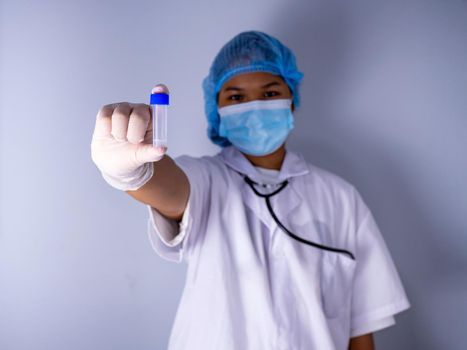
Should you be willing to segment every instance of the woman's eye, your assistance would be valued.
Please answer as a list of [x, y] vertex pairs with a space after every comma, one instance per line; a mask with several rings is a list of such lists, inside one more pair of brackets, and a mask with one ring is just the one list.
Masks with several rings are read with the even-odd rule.
[[278, 95], [278, 92], [274, 91], [268, 91], [264, 93], [264, 96], [267, 97], [274, 97]]
[[228, 100], [234, 101], [238, 101], [242, 99], [243, 97], [242, 95], [236, 94], [234, 95], [230, 95], [228, 98]]

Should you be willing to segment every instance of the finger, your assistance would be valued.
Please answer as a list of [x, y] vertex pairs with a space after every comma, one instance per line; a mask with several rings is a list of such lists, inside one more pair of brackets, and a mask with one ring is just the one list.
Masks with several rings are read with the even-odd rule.
[[109, 104], [111, 105], [106, 105], [100, 108], [97, 114], [95, 123], [94, 136], [101, 137], [111, 137], [111, 119], [114, 108], [114, 104]]
[[129, 118], [132, 109], [129, 103], [125, 103], [118, 104], [113, 113], [112, 118], [112, 130], [111, 132], [115, 139], [119, 141], [126, 141], [126, 137], [127, 133]]
[[129, 118], [128, 128], [127, 133], [127, 137], [128, 141], [135, 144], [139, 143], [143, 141], [149, 126], [150, 118], [150, 107], [145, 104], [135, 104], [133, 107], [132, 112]]
[[154, 128], [153, 121], [153, 110], [151, 106], [149, 106], [150, 117], [149, 119], [148, 126], [146, 132], [144, 136], [144, 143], [151, 144], [153, 143], [153, 126]]
[[150, 144], [142, 144], [140, 145], [139, 145], [135, 153], [135, 157], [138, 164], [143, 164], [149, 162], [154, 162], [159, 160], [162, 159], [168, 148], [164, 147], [154, 147]]
[[150, 119], [148, 128], [144, 137], [144, 139], [143, 143], [150, 144], [154, 143], [153, 142], [153, 133], [152, 126], [152, 122]]

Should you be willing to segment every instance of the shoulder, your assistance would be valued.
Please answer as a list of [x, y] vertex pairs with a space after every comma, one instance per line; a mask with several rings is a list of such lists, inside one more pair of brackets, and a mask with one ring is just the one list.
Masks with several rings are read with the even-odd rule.
[[329, 203], [332, 207], [351, 210], [366, 211], [366, 206], [356, 186], [341, 176], [333, 172], [310, 162], [301, 157], [308, 171], [307, 173], [300, 177], [299, 181], [297, 181], [310, 199], [322, 203]]
[[217, 181], [221, 178], [225, 177], [225, 166], [220, 158], [216, 155], [204, 155], [199, 157], [187, 155], [181, 155], [173, 159], [175, 163], [186, 173], [191, 180], [195, 180], [197, 178], [201, 178], [198, 180], [203, 182], [216, 180]]
[[197, 157], [196, 156], [186, 155], [181, 155], [176, 157], [175, 156], [174, 160], [177, 164], [181, 166], [192, 167], [214, 167], [219, 165], [220, 163], [218, 158], [217, 155], [205, 155]]
[[302, 156], [300, 156], [306, 167], [309, 171], [302, 177], [309, 185], [326, 190], [339, 192], [344, 193], [352, 193], [356, 191], [355, 186], [347, 180], [335, 173], [329, 170], [323, 168], [315, 164], [308, 161]]

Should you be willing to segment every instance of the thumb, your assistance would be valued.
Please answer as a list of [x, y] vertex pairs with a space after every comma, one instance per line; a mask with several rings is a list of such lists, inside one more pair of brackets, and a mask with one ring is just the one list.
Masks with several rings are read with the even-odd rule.
[[135, 157], [137, 162], [141, 165], [145, 163], [159, 161], [164, 155], [166, 153], [167, 147], [154, 147], [150, 144], [140, 144], [136, 150], [135, 153]]

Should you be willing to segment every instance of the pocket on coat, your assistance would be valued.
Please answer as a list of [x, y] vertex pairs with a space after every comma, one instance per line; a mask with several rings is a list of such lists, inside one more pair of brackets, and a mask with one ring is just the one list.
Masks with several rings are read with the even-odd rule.
[[324, 251], [322, 256], [320, 270], [320, 276], [321, 298], [324, 312], [327, 318], [333, 318], [338, 316], [343, 312], [350, 312], [350, 307], [354, 274], [356, 264], [355, 260], [343, 254], [339, 253]]

